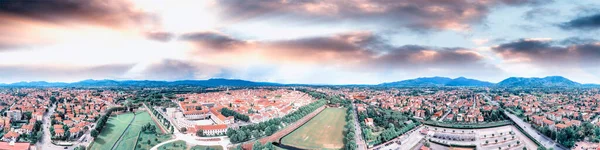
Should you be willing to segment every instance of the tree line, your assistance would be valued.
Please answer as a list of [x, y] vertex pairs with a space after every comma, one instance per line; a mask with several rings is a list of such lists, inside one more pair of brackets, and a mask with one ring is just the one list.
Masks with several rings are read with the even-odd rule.
[[91, 136], [95, 138], [96, 137], [99, 135], [104, 128], [108, 119], [114, 111], [118, 111], [125, 110], [125, 108], [123, 107], [114, 107], [107, 109], [105, 114], [100, 117], [97, 121], [96, 126], [91, 132]]
[[350, 102], [348, 101], [349, 102], [345, 103], [345, 107], [347, 108], [346, 117], [345, 116], [346, 121], [346, 125], [344, 127], [345, 134], [344, 143], [344, 149], [349, 150], [355, 150], [357, 147], [355, 136], [355, 128], [356, 130], [354, 123], [354, 116], [352, 115], [354, 112], [353, 108]]
[[261, 122], [256, 124], [252, 124], [244, 126], [242, 126], [238, 129], [229, 129], [226, 134], [230, 139], [234, 143], [238, 143], [248, 141], [254, 139], [258, 139], [264, 136], [269, 136], [273, 134], [283, 127], [296, 121], [300, 119], [309, 114], [326, 103], [325, 100], [319, 100], [298, 108], [298, 110], [286, 115], [281, 118], [273, 118], [267, 121]]
[[232, 116], [234, 116], [235, 119], [247, 122], [251, 120], [250, 119], [249, 116], [241, 114], [235, 111], [231, 110], [227, 108], [222, 108], [221, 110], [221, 114], [222, 114], [227, 117]]

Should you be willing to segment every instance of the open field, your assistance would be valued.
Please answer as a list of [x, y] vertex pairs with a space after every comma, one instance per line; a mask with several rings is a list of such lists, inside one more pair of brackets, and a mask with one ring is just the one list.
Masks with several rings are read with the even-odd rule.
[[[169, 134], [160, 134], [144, 133], [142, 132], [139, 136], [137, 145], [140, 145], [135, 148], [136, 149], [143, 150], [147, 150], [160, 143], [164, 141], [170, 140], [173, 137]], [[152, 141], [150, 142], [152, 143], [148, 144], [148, 140]], [[161, 131], [157, 131], [157, 133], [159, 132]]]
[[223, 147], [221, 146], [205, 146], [197, 145], [192, 147], [191, 146], [191, 150], [207, 150], [208, 147], [211, 150], [223, 150]]
[[94, 150], [104, 150], [111, 149], [114, 144], [116, 144], [116, 143], [118, 139], [125, 130], [127, 126], [134, 117], [134, 113], [125, 113], [127, 114], [122, 114], [118, 115], [115, 117], [110, 117], [107, 122], [104, 129], [103, 130], [94, 141], [92, 147], [89, 149]]
[[182, 140], [178, 140], [178, 141], [171, 142], [163, 145], [157, 148], [159, 150], [183, 150], [187, 149], [187, 147], [186, 142]]
[[346, 125], [345, 118], [346, 114], [345, 109], [339, 108], [327, 108], [308, 122], [282, 139], [282, 144], [288, 145], [304, 149], [341, 149], [343, 146], [343, 130], [345, 123]]
[[[145, 125], [149, 123], [155, 126], [156, 128], [156, 133], [161, 133], [161, 132], [157, 125], [153, 122], [151, 117], [146, 110], [141, 112], [136, 112], [136, 116], [135, 119], [129, 128], [123, 135], [122, 139], [121, 140], [118, 144], [116, 148], [119, 149], [134, 149], [134, 144], [138, 138], [138, 133], [143, 129], [141, 129], [143, 125]], [[151, 140], [151, 143], [155, 144], [160, 142], [163, 140], [159, 139], [158, 138], [158, 142], [155, 140], [151, 138], [145, 138], [146, 140], [142, 141], [138, 141], [140, 145], [147, 144], [147, 139], [152, 139]], [[143, 133], [139, 136], [143, 136], [147, 134]]]

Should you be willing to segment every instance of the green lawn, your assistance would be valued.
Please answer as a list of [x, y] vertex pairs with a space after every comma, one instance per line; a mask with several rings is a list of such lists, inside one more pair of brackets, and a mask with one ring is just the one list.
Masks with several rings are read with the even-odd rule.
[[211, 150], [223, 150], [222, 146], [205, 146], [198, 145], [194, 146], [190, 149], [193, 150], [207, 150], [207, 148]]
[[[160, 129], [156, 125], [149, 114], [148, 115], [147, 111], [144, 111], [140, 112], [136, 112], [136, 116], [135, 119], [132, 124], [129, 128], [124, 134], [121, 141], [118, 145], [116, 149], [124, 149], [131, 150], [133, 149], [135, 145], [134, 144], [138, 138], [138, 134], [141, 130], [142, 126], [147, 124], [149, 123], [156, 126], [156, 134], [157, 133], [161, 133]], [[151, 139], [151, 143], [157, 144], [156, 143], [158, 142], [153, 139]], [[143, 142], [147, 143], [147, 139]], [[162, 141], [157, 141], [160, 142]]]
[[340, 108], [327, 108], [304, 125], [299, 128], [282, 139], [283, 144], [289, 145], [304, 149], [339, 149], [343, 148], [343, 130], [346, 123], [345, 119], [346, 113], [346, 109]]
[[[147, 150], [151, 148], [159, 143], [172, 139], [172, 136], [169, 134], [155, 134], [141, 133], [138, 139], [138, 141], [137, 145], [135, 149], [138, 150]], [[151, 141], [149, 145], [148, 143], [148, 139], [149, 140]]]
[[[131, 132], [135, 132], [135, 136], [134, 134], [131, 139], [126, 142], [120, 143], [121, 145], [125, 145], [125, 146], [128, 150], [133, 149], [134, 144], [133, 146], [131, 143], [135, 143], [135, 140], [139, 140], [135, 149], [145, 150], [149, 149], [154, 146], [161, 142], [166, 141], [172, 138], [171, 134], [163, 134], [159, 127], [152, 119], [150, 115], [150, 114], [145, 111], [143, 113], [139, 114], [136, 118], [132, 127], [137, 127]], [[154, 133], [148, 133], [142, 132], [137, 138], [137, 134], [141, 129], [141, 127], [148, 123], [150, 123], [156, 127], [156, 132]], [[148, 143], [148, 140], [150, 140], [150, 143]], [[118, 148], [121, 149], [121, 147]]]
[[117, 142], [118, 139], [125, 130], [130, 121], [133, 119], [134, 115], [133, 113], [125, 113], [127, 114], [122, 114], [118, 115], [115, 117], [110, 117], [107, 122], [104, 129], [103, 130], [94, 141], [92, 147], [89, 149], [94, 150], [106, 150], [111, 149], [113, 145]]
[[158, 146], [158, 150], [183, 150], [187, 149], [187, 147], [186, 142], [182, 140], [178, 140], [178, 141], [171, 142], [163, 145], [159, 147]]

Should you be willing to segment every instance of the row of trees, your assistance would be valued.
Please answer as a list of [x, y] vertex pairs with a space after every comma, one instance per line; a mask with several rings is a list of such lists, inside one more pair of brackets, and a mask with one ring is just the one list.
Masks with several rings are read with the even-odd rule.
[[240, 120], [247, 122], [251, 120], [250, 119], [249, 116], [241, 114], [235, 111], [231, 110], [227, 108], [222, 108], [221, 110], [221, 114], [222, 114], [227, 117], [232, 116], [234, 116], [235, 119]]
[[226, 134], [230, 138], [231, 142], [236, 143], [248, 141], [254, 139], [258, 139], [264, 136], [270, 136], [276, 132], [282, 127], [288, 124], [292, 123], [309, 114], [326, 103], [325, 100], [319, 100], [314, 102], [307, 105], [301, 107], [297, 110], [281, 118], [273, 118], [267, 121], [255, 124], [245, 125], [247, 126], [242, 126], [238, 129], [234, 130], [235, 129], [229, 129]]
[[[125, 108], [123, 107], [113, 107], [108, 109], [107, 109], [104, 115], [103, 115], [97, 120], [96, 124], [95, 129], [92, 130], [90, 134], [91, 134], [91, 136], [95, 138], [96, 137], [99, 135], [104, 128], [108, 119], [114, 111], [118, 111], [125, 110]], [[66, 129], [65, 131], [67, 131]]]
[[152, 113], [157, 119], [161, 123], [168, 129], [165, 130], [169, 130], [169, 131], [171, 134], [174, 130], [174, 126], [172, 125], [171, 124], [167, 119], [163, 117], [161, 113], [160, 115], [160, 112], [152, 107], [152, 105], [148, 106], [148, 107]]
[[346, 121], [346, 125], [344, 126], [345, 134], [344, 142], [345, 144], [344, 146], [346, 150], [355, 150], [357, 147], [355, 136], [356, 132], [355, 134], [354, 116], [352, 115], [354, 112], [353, 108], [350, 103], [349, 104], [344, 106], [347, 108], [346, 118], [345, 116]]

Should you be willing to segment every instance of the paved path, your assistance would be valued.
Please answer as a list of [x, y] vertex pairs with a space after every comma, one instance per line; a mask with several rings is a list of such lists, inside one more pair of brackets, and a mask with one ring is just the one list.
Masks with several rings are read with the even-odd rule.
[[359, 122], [356, 109], [355, 104], [352, 105], [353, 109], [353, 113], [352, 114], [354, 119], [355, 133], [355, 140], [358, 147], [357, 149], [360, 150], [366, 150], [367, 148], [366, 143], [363, 138], [362, 134], [362, 130], [360, 125]]
[[62, 146], [57, 146], [53, 144], [52, 143], [50, 130], [49, 130], [51, 122], [50, 117], [54, 112], [56, 107], [57, 106], [53, 104], [49, 109], [48, 112], [45, 113], [42, 120], [42, 124], [43, 136], [36, 144], [37, 149], [52, 150], [64, 149], [64, 147]]

